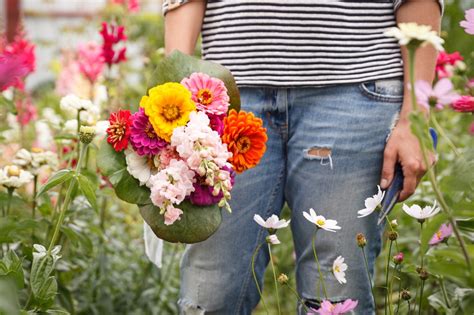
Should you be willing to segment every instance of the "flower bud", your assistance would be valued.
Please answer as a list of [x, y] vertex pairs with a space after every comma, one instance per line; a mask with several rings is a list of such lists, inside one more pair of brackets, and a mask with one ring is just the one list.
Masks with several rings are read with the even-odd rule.
[[401, 264], [402, 263], [404, 259], [404, 255], [403, 252], [399, 252], [399, 253], [393, 256], [393, 262], [397, 265]]
[[429, 276], [428, 271], [427, 273], [426, 269], [422, 268], [420, 268], [419, 274], [419, 278], [424, 281], [425, 280], [427, 280]]
[[289, 279], [287, 275], [283, 273], [281, 273], [278, 277], [277, 279], [280, 284], [283, 285], [287, 284]]
[[85, 144], [89, 144], [93, 139], [95, 135], [95, 129], [94, 127], [86, 126], [81, 126], [79, 132], [79, 138], [81, 142]]
[[275, 234], [271, 234], [266, 237], [267, 244], [268, 243], [273, 245], [277, 245], [281, 243]]
[[366, 245], [367, 241], [364, 235], [365, 234], [359, 233], [356, 235], [356, 239], [358, 246], [363, 248]]
[[20, 168], [18, 166], [14, 165], [9, 165], [11, 166], [7, 166], [7, 175], [10, 177], [14, 176], [18, 177], [20, 174]]
[[411, 299], [411, 295], [410, 291], [409, 291], [405, 289], [401, 291], [401, 296], [403, 300], [407, 301]]
[[393, 241], [397, 240], [398, 236], [398, 233], [395, 231], [390, 231], [389, 230], [388, 235], [389, 240]]
[[395, 219], [391, 221], [391, 225], [393, 228], [397, 228], [398, 227], [398, 223], [396, 219]]

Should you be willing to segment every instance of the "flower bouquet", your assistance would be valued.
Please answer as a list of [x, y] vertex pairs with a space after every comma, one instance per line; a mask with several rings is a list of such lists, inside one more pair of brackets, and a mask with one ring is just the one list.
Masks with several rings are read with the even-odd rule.
[[98, 165], [103, 175], [107, 177], [119, 198], [130, 203], [137, 204], [144, 219], [158, 237], [169, 242], [196, 243], [206, 239], [216, 231], [221, 222], [221, 208], [231, 211], [229, 204], [235, 175], [257, 165], [265, 151], [267, 138], [266, 131], [261, 120], [250, 113], [239, 111], [240, 100], [237, 88], [230, 72], [220, 65], [185, 55], [176, 51], [160, 63], [156, 72], [157, 81], [140, 102], [139, 111], [132, 113], [126, 109], [110, 114], [107, 140], [101, 145], [98, 156]]

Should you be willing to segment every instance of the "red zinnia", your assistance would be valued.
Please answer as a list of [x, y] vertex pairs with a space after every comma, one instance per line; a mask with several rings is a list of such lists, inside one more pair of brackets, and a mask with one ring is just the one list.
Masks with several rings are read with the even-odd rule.
[[107, 131], [108, 136], [107, 141], [113, 146], [114, 150], [118, 152], [126, 149], [128, 145], [128, 141], [131, 130], [130, 131], [131, 122], [130, 118], [131, 114], [129, 110], [118, 110], [120, 111], [111, 114], [109, 119], [110, 125]]

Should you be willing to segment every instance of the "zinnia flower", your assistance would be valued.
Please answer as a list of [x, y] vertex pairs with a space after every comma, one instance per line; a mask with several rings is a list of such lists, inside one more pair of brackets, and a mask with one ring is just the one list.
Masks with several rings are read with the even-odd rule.
[[194, 185], [194, 190], [189, 197], [190, 203], [200, 206], [207, 206], [216, 204], [223, 198], [223, 193], [221, 192], [216, 196], [213, 195], [213, 187], [203, 183], [196, 182]]
[[436, 72], [438, 76], [439, 79], [450, 77], [452, 76], [452, 69], [454, 65], [458, 62], [463, 60], [463, 58], [460, 54], [460, 53], [456, 51], [456, 52], [449, 54], [445, 52], [440, 52], [438, 55], [436, 65]]
[[405, 212], [406, 213], [416, 219], [420, 220], [424, 220], [433, 216], [437, 214], [440, 210], [440, 209], [436, 204], [436, 200], [435, 200], [432, 206], [426, 206], [422, 209], [419, 205], [415, 204], [410, 207], [405, 204], [404, 204], [402, 208]]
[[464, 28], [467, 34], [474, 35], [474, 8], [471, 9], [465, 11], [465, 20], [464, 20], [460, 22], [460, 26]]
[[266, 129], [262, 127], [263, 123], [260, 118], [255, 117], [253, 113], [248, 113], [243, 111], [237, 112], [232, 109], [224, 120], [224, 133], [222, 137], [223, 142], [227, 144], [229, 150], [232, 154], [232, 156], [229, 160], [238, 174], [257, 165], [262, 157], [266, 150], [266, 144], [267, 138]]
[[315, 313], [322, 315], [338, 315], [345, 314], [352, 311], [353, 310], [357, 307], [358, 302], [359, 301], [355, 300], [348, 299], [344, 301], [345, 302], [332, 304], [331, 302], [327, 300], [323, 300], [320, 308], [316, 310], [312, 309], [311, 310], [308, 314], [317, 314]]
[[342, 256], [338, 256], [333, 262], [332, 271], [337, 281], [341, 284], [346, 283], [345, 272], [348, 268], [347, 264], [344, 263], [344, 259]]
[[128, 144], [129, 137], [131, 132], [130, 128], [131, 124], [131, 114], [129, 110], [120, 110], [117, 112], [111, 113], [109, 120], [110, 124], [107, 130], [108, 135], [107, 140], [113, 147], [115, 151], [119, 152], [127, 148]]
[[474, 112], [474, 97], [469, 95], [464, 95], [462, 96], [461, 96], [452, 103], [452, 107], [455, 111], [462, 112]]
[[431, 29], [431, 26], [427, 25], [419, 25], [416, 23], [399, 23], [397, 27], [393, 27], [386, 31], [385, 34], [387, 36], [394, 37], [398, 40], [400, 45], [405, 45], [414, 44], [422, 47], [428, 44], [430, 44], [434, 46], [436, 50], [440, 51], [444, 50], [442, 46], [444, 41], [436, 32]]
[[415, 91], [418, 103], [429, 110], [430, 106], [440, 110], [446, 105], [450, 104], [456, 100], [459, 96], [453, 91], [453, 86], [451, 82], [447, 77], [438, 81], [433, 88], [431, 86], [428, 82], [421, 80], [416, 81], [415, 86]]
[[114, 46], [122, 41], [125, 41], [127, 38], [124, 32], [124, 26], [118, 26], [110, 24], [103, 22], [102, 27], [100, 33], [103, 39], [102, 51], [102, 55], [106, 63], [110, 66], [113, 64], [116, 64], [126, 60], [126, 56], [125, 55], [126, 51], [126, 47], [123, 47], [117, 51], [114, 50]]
[[148, 117], [157, 135], [161, 138], [169, 142], [174, 129], [179, 126], [184, 126], [189, 121], [190, 113], [195, 111], [196, 107], [191, 98], [191, 93], [181, 84], [173, 82], [169, 82], [155, 87], [149, 90], [149, 95], [143, 97], [140, 103], [140, 107], [144, 108], [145, 113]]
[[149, 119], [145, 114], [143, 108], [140, 108], [138, 112], [134, 113], [131, 117], [131, 125], [130, 142], [135, 151], [140, 155], [155, 155], [159, 153], [166, 145], [167, 147], [167, 142], [157, 136]]
[[93, 84], [97, 79], [102, 72], [105, 64], [105, 60], [102, 54], [102, 48], [96, 43], [91, 41], [87, 43], [79, 45], [77, 50], [78, 60], [78, 64], [80, 72]]
[[440, 229], [435, 233], [429, 242], [430, 245], [436, 245], [447, 240], [452, 234], [453, 233], [453, 229], [451, 224], [446, 224], [446, 223], [441, 225]]
[[15, 165], [9, 165], [0, 170], [0, 184], [8, 188], [18, 188], [26, 184], [27, 184], [33, 180], [33, 175], [29, 172], [21, 169]]
[[259, 215], [255, 213], [254, 217], [254, 221], [261, 226], [269, 230], [275, 230], [283, 228], [286, 228], [289, 224], [291, 220], [287, 220], [281, 219], [276, 215], [274, 214], [265, 220]]
[[357, 218], [361, 218], [369, 215], [375, 211], [376, 209], [380, 209], [381, 206], [380, 206], [385, 194], [385, 191], [382, 192], [380, 187], [381, 186], [377, 185], [378, 191], [378, 193], [369, 198], [365, 199], [365, 208], [358, 211], [359, 216]]
[[219, 135], [221, 137], [224, 131], [224, 118], [227, 116], [223, 115], [208, 115], [210, 121], [210, 125], [211, 129], [216, 131]]
[[209, 75], [202, 73], [193, 73], [189, 78], [185, 78], [180, 82], [191, 91], [193, 101], [195, 102], [198, 109], [212, 115], [221, 115], [226, 113], [229, 106], [229, 97], [227, 93], [227, 89], [222, 81], [216, 78], [210, 77]]
[[337, 225], [337, 221], [335, 220], [331, 220], [327, 219], [323, 216], [319, 215], [318, 216], [314, 210], [315, 209], [310, 208], [308, 213], [303, 211], [303, 216], [309, 221], [314, 224], [319, 228], [332, 232], [337, 232], [334, 230], [338, 230], [342, 228], [341, 227]]

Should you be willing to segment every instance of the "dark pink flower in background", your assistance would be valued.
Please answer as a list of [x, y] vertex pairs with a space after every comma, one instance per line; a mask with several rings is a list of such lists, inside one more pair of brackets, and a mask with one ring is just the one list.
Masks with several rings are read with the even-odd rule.
[[319, 309], [315, 310], [316, 309], [311, 309], [311, 311], [307, 314], [334, 315], [339, 315], [348, 313], [355, 309], [357, 307], [358, 301], [356, 300], [347, 299], [344, 302], [332, 304], [331, 302], [327, 300], [323, 300]]
[[121, 62], [126, 60], [126, 47], [119, 48], [113, 47], [121, 42], [125, 42], [127, 38], [124, 31], [124, 26], [113, 25], [103, 22], [102, 27], [100, 33], [103, 39], [102, 51], [102, 55], [106, 63], [110, 66]]
[[146, 155], [154, 155], [158, 154], [161, 150], [167, 146], [167, 142], [157, 136], [150, 122], [143, 109], [144, 108], [139, 108], [139, 111], [135, 113], [131, 116], [131, 127], [130, 142], [135, 151], [141, 156]]
[[26, 99], [18, 100], [15, 105], [17, 110], [17, 117], [16, 115], [17, 120], [20, 125], [25, 126], [31, 121], [37, 119], [37, 110], [35, 106], [33, 104], [30, 98], [24, 98]]
[[438, 76], [439, 80], [440, 79], [452, 76], [452, 72], [450, 69], [450, 67], [454, 66], [457, 61], [462, 61], [463, 59], [459, 52], [455, 52], [450, 54], [442, 51], [438, 55], [436, 65], [436, 72]]
[[449, 79], [445, 78], [440, 80], [433, 87], [427, 81], [419, 80], [415, 82], [415, 91], [418, 103], [422, 106], [428, 109], [431, 107], [441, 110], [446, 105], [452, 104], [460, 96], [454, 92], [452, 83]]
[[225, 119], [226, 115], [211, 115], [209, 114], [208, 116], [210, 120], [210, 125], [211, 129], [215, 130], [220, 136], [223, 134], [224, 130], [224, 117]]
[[105, 60], [102, 54], [102, 47], [98, 44], [91, 41], [91, 42], [80, 44], [78, 47], [77, 53], [79, 70], [91, 83], [95, 82], [102, 72], [105, 64]]
[[140, 9], [139, 1], [137, 0], [112, 0], [112, 3], [126, 7], [124, 6], [127, 6], [127, 10], [133, 13], [135, 13], [139, 11]]
[[35, 70], [35, 46], [21, 35], [18, 35], [13, 42], [6, 44], [3, 40], [0, 44], [0, 92], [12, 86], [20, 89], [24, 89], [24, 80], [26, 76]]
[[449, 224], [442, 224], [440, 228], [433, 236], [429, 242], [430, 245], [435, 245], [445, 241], [452, 235], [453, 231], [452, 226]]
[[460, 97], [454, 102], [453, 101], [452, 107], [455, 111], [462, 112], [474, 112], [474, 97], [469, 95], [465, 95]]
[[474, 8], [465, 11], [465, 20], [464, 20], [460, 22], [460, 26], [463, 27], [468, 34], [474, 35]]
[[397, 265], [402, 263], [404, 259], [404, 255], [403, 252], [401, 252], [397, 253], [397, 254], [393, 256], [393, 260], [396, 265], [397, 263]]

